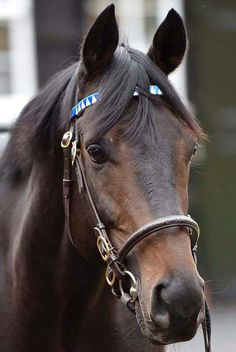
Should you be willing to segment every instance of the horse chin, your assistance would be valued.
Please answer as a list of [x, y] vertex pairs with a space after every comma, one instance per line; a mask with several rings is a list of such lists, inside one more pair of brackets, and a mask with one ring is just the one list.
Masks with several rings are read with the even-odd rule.
[[141, 305], [140, 302], [136, 302], [135, 309], [137, 322], [144, 336], [148, 339], [151, 344], [158, 345], [165, 345], [170, 343], [172, 342], [166, 341], [166, 333], [160, 332], [158, 332], [156, 328], [154, 326], [151, 320], [147, 318]]
[[185, 336], [181, 336], [175, 337], [171, 336], [171, 332], [169, 330], [161, 331], [157, 329], [151, 320], [147, 318], [146, 314], [144, 312], [141, 302], [137, 302], [135, 306], [136, 316], [137, 321], [140, 328], [144, 336], [148, 339], [151, 344], [158, 345], [167, 345], [175, 343], [182, 342], [190, 340], [195, 336], [197, 329], [190, 334]]

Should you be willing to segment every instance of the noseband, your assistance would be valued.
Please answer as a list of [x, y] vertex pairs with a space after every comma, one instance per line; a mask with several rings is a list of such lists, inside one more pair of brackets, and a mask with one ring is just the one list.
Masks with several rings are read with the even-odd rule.
[[[76, 118], [80, 117], [83, 111], [86, 107], [86, 100], [89, 96], [77, 104], [72, 110], [72, 115], [73, 119], [71, 119], [69, 129], [63, 136], [61, 143], [64, 153], [64, 163], [63, 188], [65, 211], [65, 225], [72, 244], [76, 247], [73, 237], [70, 230], [70, 197], [72, 189], [73, 179], [73, 173], [76, 179], [79, 193], [84, 192], [95, 220], [94, 232], [96, 237], [97, 247], [103, 261], [106, 265], [106, 269], [105, 278], [110, 287], [112, 292], [116, 297], [121, 299], [133, 313], [135, 310], [135, 303], [138, 298], [138, 281], [133, 274], [127, 269], [125, 265], [127, 257], [134, 247], [144, 239], [163, 230], [170, 228], [182, 228], [189, 234], [192, 252], [195, 263], [197, 263], [196, 254], [197, 247], [200, 231], [198, 224], [189, 216], [181, 215], [174, 215], [156, 219], [146, 224], [135, 231], [125, 242], [122, 247], [118, 250], [114, 247], [107, 233], [106, 228], [100, 218], [88, 185], [83, 163], [80, 146], [77, 122]], [[205, 306], [206, 312], [204, 321], [202, 325], [206, 352], [211, 352], [210, 333], [210, 316], [206, 301]], [[84, 100], [84, 109], [81, 104]], [[127, 279], [129, 283], [127, 291]], [[78, 105], [80, 110], [78, 112]]]

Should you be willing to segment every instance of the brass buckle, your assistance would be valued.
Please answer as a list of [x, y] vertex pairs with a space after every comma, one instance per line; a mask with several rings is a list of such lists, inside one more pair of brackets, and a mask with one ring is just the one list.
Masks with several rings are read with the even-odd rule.
[[105, 277], [108, 284], [108, 285], [112, 287], [114, 285], [116, 278], [114, 271], [108, 266], [106, 270]]
[[111, 251], [110, 248], [109, 244], [106, 240], [102, 235], [99, 235], [98, 239], [97, 237], [97, 246], [101, 256], [104, 261], [106, 262], [110, 256]]
[[68, 130], [70, 131], [65, 132], [62, 138], [61, 143], [61, 147], [63, 148], [67, 148], [69, 146], [72, 139], [73, 134], [72, 130]]

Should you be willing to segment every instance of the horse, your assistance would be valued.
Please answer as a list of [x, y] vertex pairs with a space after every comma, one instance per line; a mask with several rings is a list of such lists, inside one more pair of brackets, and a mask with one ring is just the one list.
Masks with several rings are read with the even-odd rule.
[[188, 185], [190, 164], [198, 144], [204, 142], [205, 136], [200, 124], [184, 105], [168, 80], [168, 76], [181, 62], [186, 50], [186, 31], [181, 17], [172, 9], [157, 30], [147, 55], [119, 41], [118, 27], [115, 16], [114, 5], [109, 5], [97, 18], [87, 35], [82, 46], [80, 59], [58, 74], [26, 105], [12, 129], [10, 138], [1, 160], [0, 175], [0, 225], [0, 334], [1, 350], [5, 352], [126, 351], [164, 351], [165, 345], [191, 339], [206, 316], [205, 306], [204, 281], [199, 274], [194, 260], [199, 231], [197, 223], [188, 216]]

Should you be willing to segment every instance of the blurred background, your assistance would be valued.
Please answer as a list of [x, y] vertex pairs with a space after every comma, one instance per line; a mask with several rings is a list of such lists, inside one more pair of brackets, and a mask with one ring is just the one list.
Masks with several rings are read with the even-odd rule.
[[[236, 19], [236, 0], [112, 0], [115, 4], [121, 39], [128, 40], [131, 45], [146, 52], [151, 43], [153, 35], [157, 27], [172, 7], [181, 14], [187, 27], [190, 45], [188, 54], [183, 64], [170, 78], [181, 96], [191, 107], [203, 125], [209, 136], [209, 142], [205, 147], [201, 147], [193, 166], [190, 189], [190, 202], [191, 212], [200, 224], [202, 231], [199, 247], [199, 270], [208, 282], [209, 299], [212, 309], [214, 351], [236, 351], [236, 338], [234, 334], [236, 330], [236, 115], [235, 89]], [[80, 46], [84, 35], [96, 17], [112, 1], [100, 0], [0, 0], [0, 150], [2, 151], [8, 136], [8, 132], [23, 106], [54, 73], [78, 59]], [[203, 351], [201, 336], [197, 336], [193, 341], [168, 348], [168, 350], [193, 351]]]

